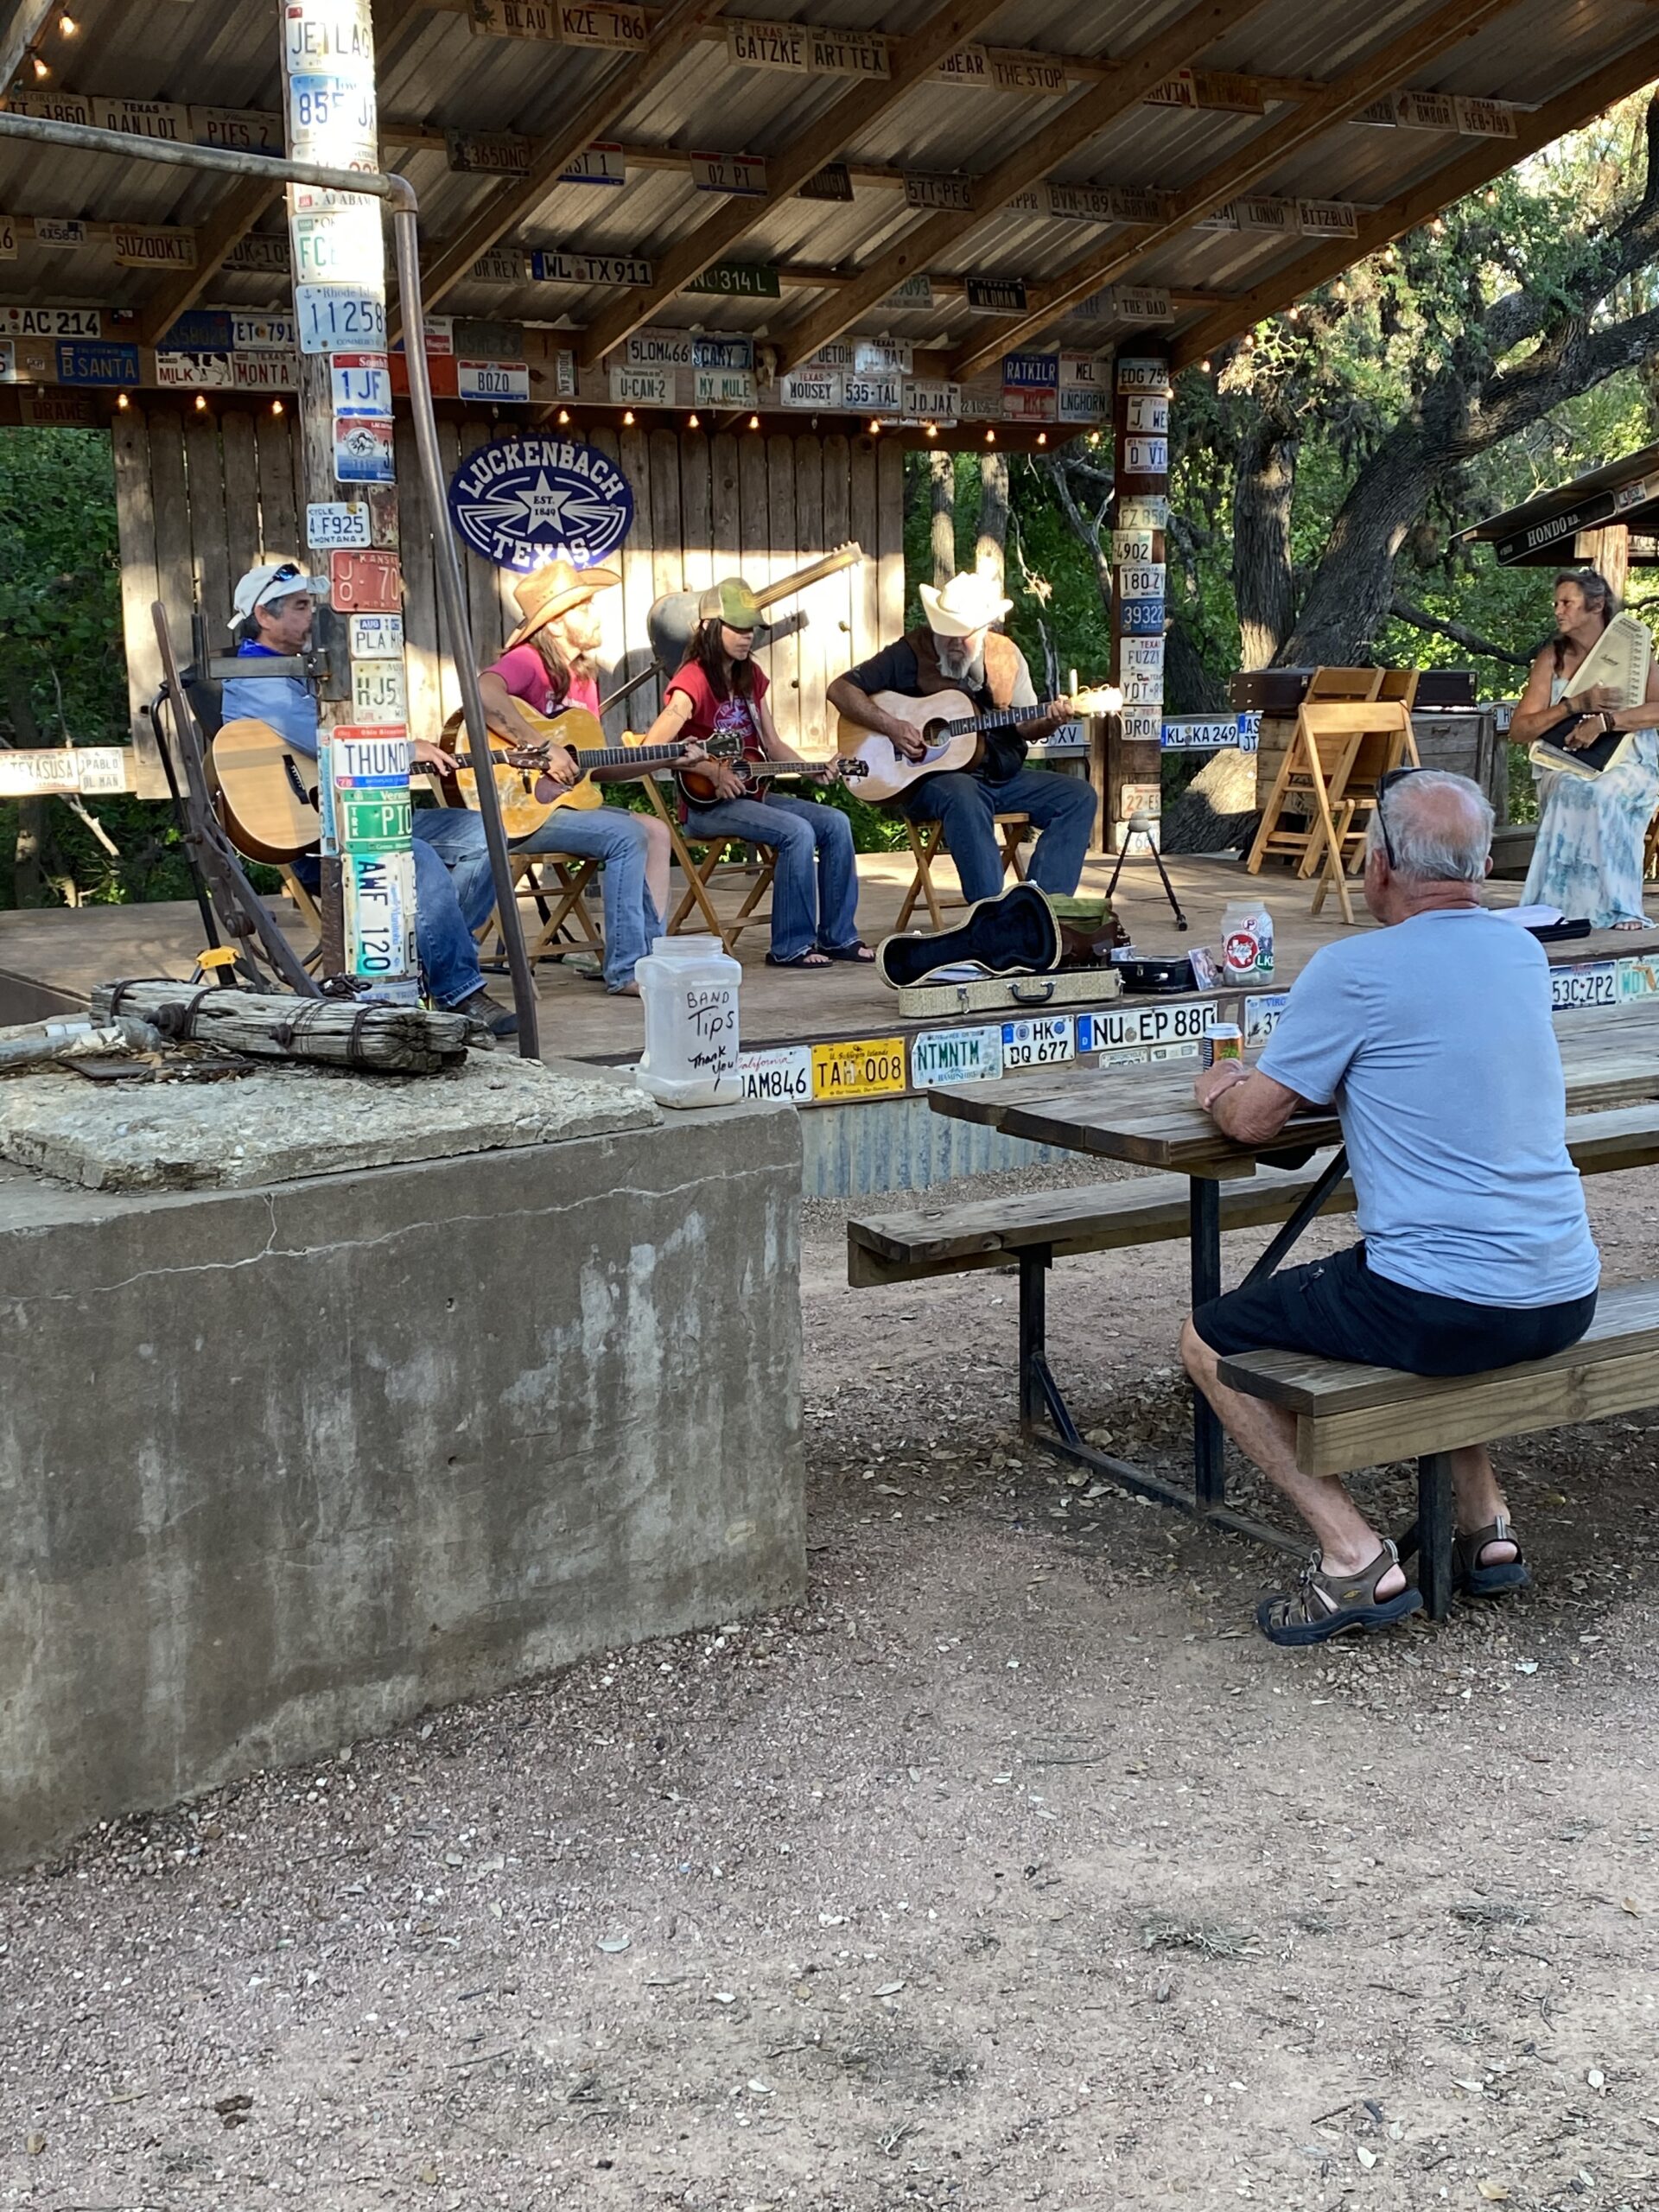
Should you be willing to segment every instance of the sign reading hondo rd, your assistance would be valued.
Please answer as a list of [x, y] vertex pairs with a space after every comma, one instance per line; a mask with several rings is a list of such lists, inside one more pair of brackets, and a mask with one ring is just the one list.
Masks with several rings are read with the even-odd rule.
[[634, 507], [632, 488], [619, 467], [595, 448], [569, 437], [529, 435], [499, 440], [467, 455], [451, 480], [448, 500], [454, 529], [475, 552], [502, 568], [529, 572], [559, 556], [581, 568], [595, 566], [622, 543], [632, 524]]

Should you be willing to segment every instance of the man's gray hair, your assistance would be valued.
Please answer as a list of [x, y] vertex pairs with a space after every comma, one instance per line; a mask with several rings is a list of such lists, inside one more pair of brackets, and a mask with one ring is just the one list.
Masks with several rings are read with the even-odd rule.
[[[1467, 778], [1446, 772], [1426, 770], [1410, 773], [1388, 789], [1370, 821], [1368, 851], [1392, 849], [1392, 874], [1420, 881], [1484, 880], [1495, 817], [1492, 806], [1478, 785]], [[1384, 840], [1381, 815], [1386, 811], [1388, 838]]]

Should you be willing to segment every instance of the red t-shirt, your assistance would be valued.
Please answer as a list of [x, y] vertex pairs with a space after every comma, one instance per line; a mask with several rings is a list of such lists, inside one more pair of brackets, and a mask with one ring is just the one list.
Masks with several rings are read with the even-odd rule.
[[523, 701], [536, 712], [550, 716], [563, 706], [582, 707], [597, 715], [601, 702], [597, 683], [593, 677], [577, 676], [571, 677], [567, 692], [562, 696], [556, 692], [545, 661], [534, 643], [530, 641], [506, 652], [484, 672], [499, 677], [510, 695]]
[[[734, 732], [741, 738], [741, 757], [757, 761], [766, 757], [757, 716], [750, 711], [749, 702], [738, 695], [725, 699], [718, 698], [702, 666], [689, 660], [670, 678], [669, 692], [679, 691], [690, 702], [692, 711], [683, 728], [683, 735], [704, 741]], [[764, 700], [769, 683], [764, 671], [753, 669], [754, 705]]]

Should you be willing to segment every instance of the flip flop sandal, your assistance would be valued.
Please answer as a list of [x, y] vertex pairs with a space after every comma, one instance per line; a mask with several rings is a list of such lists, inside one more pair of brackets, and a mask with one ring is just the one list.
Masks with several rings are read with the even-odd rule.
[[800, 954], [789, 958], [781, 958], [768, 950], [765, 957], [765, 964], [770, 967], [783, 969], [823, 970], [830, 964], [828, 957], [813, 946]]
[[1421, 1610], [1423, 1601], [1420, 1590], [1410, 1584], [1388, 1599], [1377, 1599], [1376, 1586], [1399, 1562], [1397, 1548], [1389, 1540], [1369, 1567], [1355, 1575], [1334, 1576], [1323, 1572], [1322, 1555], [1317, 1549], [1310, 1555], [1295, 1592], [1264, 1598], [1257, 1608], [1256, 1621], [1262, 1633], [1275, 1644], [1297, 1647], [1316, 1644], [1348, 1631], [1381, 1630]]
[[855, 941], [850, 945], [840, 946], [820, 944], [817, 949], [831, 962], [862, 964], [874, 964], [875, 953], [861, 941]]
[[[1477, 1597], [1494, 1596], [1529, 1586], [1531, 1579], [1508, 1517], [1501, 1515], [1490, 1525], [1471, 1532], [1456, 1532], [1453, 1541], [1453, 1573], [1455, 1587], [1463, 1594]], [[1515, 1545], [1516, 1557], [1510, 1560], [1482, 1565], [1481, 1554], [1495, 1541]]]

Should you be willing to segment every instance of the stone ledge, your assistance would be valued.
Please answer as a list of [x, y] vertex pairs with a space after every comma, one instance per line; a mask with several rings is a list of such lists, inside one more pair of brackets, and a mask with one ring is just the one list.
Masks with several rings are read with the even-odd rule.
[[90, 1191], [145, 1192], [248, 1188], [320, 1175], [565, 1141], [658, 1126], [664, 1117], [654, 1100], [610, 1074], [579, 1075], [503, 1054], [473, 1052], [461, 1068], [429, 1076], [366, 1075], [297, 1065], [276, 1067], [210, 1083], [95, 1084], [70, 1072], [53, 1071], [0, 1081], [0, 1158]]

